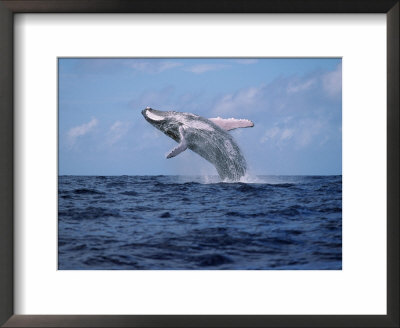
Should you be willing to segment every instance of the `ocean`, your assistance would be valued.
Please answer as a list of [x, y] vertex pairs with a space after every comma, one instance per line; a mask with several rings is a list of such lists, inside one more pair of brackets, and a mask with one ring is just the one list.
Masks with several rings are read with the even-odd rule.
[[258, 176], [241, 183], [223, 183], [215, 176], [58, 176], [58, 270], [342, 270], [342, 175], [336, 176]]

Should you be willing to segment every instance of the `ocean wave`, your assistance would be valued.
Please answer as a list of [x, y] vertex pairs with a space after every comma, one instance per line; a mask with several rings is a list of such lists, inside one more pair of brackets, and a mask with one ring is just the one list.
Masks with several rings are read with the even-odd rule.
[[342, 198], [341, 177], [301, 177], [267, 176], [253, 179], [252, 183], [242, 182], [226, 183], [214, 178], [167, 176], [102, 176], [98, 177], [64, 176], [59, 178], [58, 243], [59, 269], [66, 269], [183, 270], [235, 269], [246, 270], [309, 270], [313, 269], [340, 270], [342, 266]]
[[73, 190], [73, 193], [78, 194], [92, 194], [90, 195], [97, 194], [104, 194], [104, 192], [99, 191], [95, 189], [80, 188], [78, 189]]

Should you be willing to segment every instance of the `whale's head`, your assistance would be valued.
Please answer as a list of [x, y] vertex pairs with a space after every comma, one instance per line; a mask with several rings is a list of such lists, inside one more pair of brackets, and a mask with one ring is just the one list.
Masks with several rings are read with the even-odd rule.
[[170, 111], [162, 111], [150, 108], [151, 107], [146, 107], [142, 112], [142, 114], [147, 121], [155, 127], [173, 139], [179, 142], [179, 127], [181, 124], [177, 117], [176, 112]]

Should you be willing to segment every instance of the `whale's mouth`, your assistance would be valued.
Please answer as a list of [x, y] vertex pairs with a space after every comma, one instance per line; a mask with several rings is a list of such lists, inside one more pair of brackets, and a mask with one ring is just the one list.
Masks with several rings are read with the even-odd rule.
[[159, 114], [163, 113], [162, 112], [155, 110], [149, 107], [146, 107], [142, 112], [143, 116], [149, 121], [161, 121], [165, 119], [165, 117]]

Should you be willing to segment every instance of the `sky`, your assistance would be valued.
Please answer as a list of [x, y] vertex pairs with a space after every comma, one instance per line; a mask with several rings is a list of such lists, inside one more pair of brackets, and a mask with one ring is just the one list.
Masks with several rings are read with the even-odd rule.
[[144, 120], [141, 111], [147, 106], [160, 110], [170, 110], [193, 113], [208, 118], [214, 117], [248, 119], [254, 122], [254, 127], [230, 131], [246, 158], [250, 175], [342, 175], [342, 72], [341, 59], [333, 58], [166, 58], [60, 58], [58, 64], [59, 175], [217, 175], [215, 168], [203, 158], [188, 149], [174, 158], [166, 159], [166, 155], [177, 143]]

